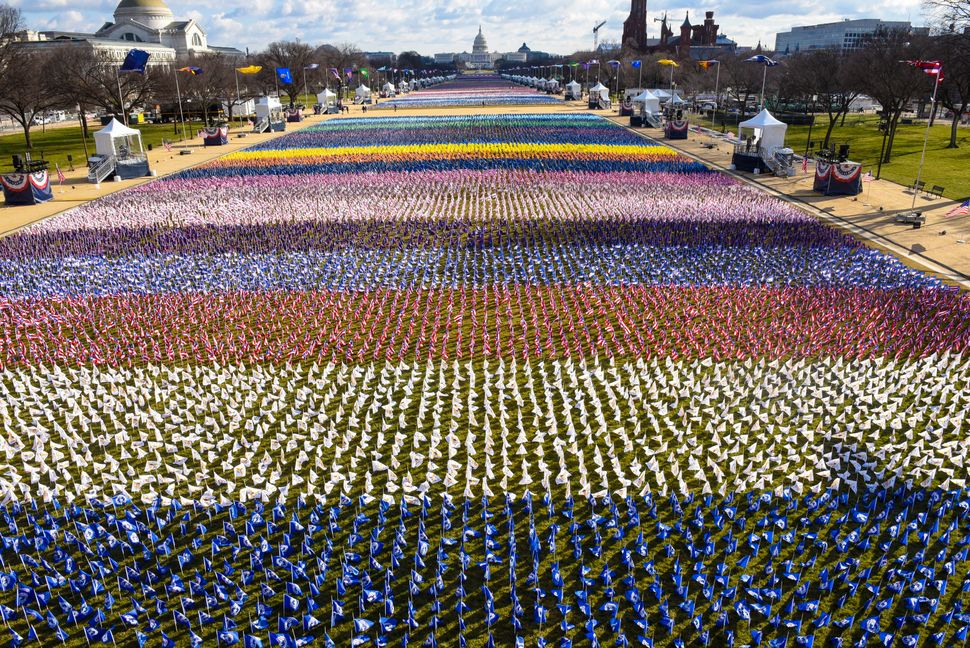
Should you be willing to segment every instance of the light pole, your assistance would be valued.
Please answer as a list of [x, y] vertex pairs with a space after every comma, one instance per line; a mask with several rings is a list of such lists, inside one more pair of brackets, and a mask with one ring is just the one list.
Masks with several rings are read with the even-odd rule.
[[178, 70], [176, 70], [175, 75], [177, 94], [179, 106], [179, 110], [182, 132], [183, 137], [183, 141], [186, 141], [187, 139], [185, 128], [185, 122], [184, 117], [182, 100], [180, 90], [180, 86], [178, 76]]
[[916, 199], [922, 172], [931, 124], [936, 101], [940, 78], [942, 75], [942, 66], [937, 62], [933, 67], [929, 68], [921, 66], [924, 71], [931, 70], [935, 70], [935, 72], [927, 72], [935, 75], [934, 88], [931, 100], [930, 111], [928, 118], [917, 176], [913, 191], [913, 195], [912, 208], [915, 208]]

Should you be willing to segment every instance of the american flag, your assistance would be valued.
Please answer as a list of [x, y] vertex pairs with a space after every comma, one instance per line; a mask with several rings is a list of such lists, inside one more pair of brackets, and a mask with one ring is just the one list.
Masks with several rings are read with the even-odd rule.
[[875, 180], [875, 179], [871, 171], [869, 171], [861, 177], [861, 181], [864, 182], [871, 182]]
[[946, 216], [966, 215], [970, 215], [970, 199], [968, 199], [947, 213]]
[[171, 152], [172, 148], [172, 143], [168, 140], [163, 140], [163, 145], [167, 152]]
[[55, 164], [55, 166], [57, 174], [59, 184], [63, 185], [65, 181], [65, 177], [64, 173], [60, 170], [59, 165]]

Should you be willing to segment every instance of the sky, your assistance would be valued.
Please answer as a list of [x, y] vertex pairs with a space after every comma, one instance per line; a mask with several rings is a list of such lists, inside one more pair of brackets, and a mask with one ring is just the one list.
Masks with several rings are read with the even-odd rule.
[[[598, 21], [608, 21], [600, 32], [600, 39], [618, 41], [631, 4], [626, 0], [351, 0], [167, 0], [177, 19], [194, 18], [206, 29], [210, 44], [258, 50], [273, 40], [300, 40], [314, 45], [351, 43], [366, 51], [417, 51], [423, 54], [469, 51], [480, 24], [492, 51], [515, 51], [525, 41], [531, 49], [563, 54], [592, 47], [592, 28]], [[847, 18], [880, 18], [886, 20], [909, 20], [918, 26], [924, 23], [917, 0], [764, 0], [728, 0], [724, 4], [686, 6], [648, 1], [648, 35], [659, 36], [659, 18], [667, 11], [676, 33], [688, 10], [693, 24], [702, 21], [705, 10], [713, 10], [722, 32], [742, 45], [754, 46], [759, 40], [770, 48], [774, 45], [774, 33], [799, 25], [838, 21]], [[110, 18], [118, 0], [6, 0], [20, 7], [30, 28], [93, 32]]]

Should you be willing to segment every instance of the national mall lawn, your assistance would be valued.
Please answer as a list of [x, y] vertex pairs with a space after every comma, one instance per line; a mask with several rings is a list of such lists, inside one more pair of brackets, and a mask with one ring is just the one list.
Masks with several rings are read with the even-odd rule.
[[[86, 167], [84, 145], [82, 141], [80, 125], [76, 125], [48, 124], [46, 130], [39, 125], [31, 130], [32, 148], [30, 152], [33, 160], [43, 159], [49, 162], [52, 177], [56, 177], [55, 164], [65, 173], [72, 167], [67, 155], [72, 155], [74, 168]], [[163, 141], [167, 140], [177, 147], [182, 139], [182, 128], [175, 123], [159, 124], [149, 124], [132, 124], [132, 127], [141, 131], [143, 144], [147, 151], [149, 145], [156, 148], [163, 146]], [[8, 131], [0, 137], [0, 171], [11, 171], [11, 155], [22, 155], [26, 152], [23, 132], [19, 131]], [[89, 124], [89, 136], [87, 140], [87, 155], [95, 155], [94, 133], [102, 128], [99, 122], [91, 120]], [[190, 140], [196, 133], [202, 126], [202, 122], [185, 122], [185, 132]]]
[[[937, 120], [931, 129], [922, 176], [927, 188], [937, 185], [944, 187], [946, 198], [967, 199], [970, 195], [970, 127], [959, 127], [957, 133], [957, 149], [947, 149], [951, 133], [949, 120]], [[864, 170], [876, 174], [879, 155], [882, 146], [883, 134], [878, 128], [877, 116], [849, 114], [844, 126], [836, 125], [829, 147], [836, 149], [843, 144], [849, 144], [849, 159], [863, 164]], [[926, 125], [924, 121], [910, 125], [900, 125], [897, 130], [890, 163], [882, 165], [881, 178], [912, 187], [916, 178]], [[787, 145], [800, 155], [805, 153], [809, 130], [809, 126], [789, 126], [786, 138]], [[825, 114], [817, 115], [811, 136], [816, 151], [824, 137], [829, 118]], [[703, 126], [711, 127], [710, 121], [692, 113], [690, 120]], [[737, 133], [737, 127], [728, 116], [727, 129]], [[720, 130], [722, 125], [718, 121], [716, 129]]]

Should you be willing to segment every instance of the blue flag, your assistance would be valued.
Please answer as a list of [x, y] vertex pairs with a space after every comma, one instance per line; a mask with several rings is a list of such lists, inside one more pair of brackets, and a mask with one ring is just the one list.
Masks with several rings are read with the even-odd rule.
[[276, 73], [277, 77], [282, 83], [289, 84], [293, 83], [292, 75], [289, 68], [276, 68]]
[[145, 51], [137, 49], [133, 49], [128, 52], [120, 69], [119, 72], [132, 72], [140, 74], [144, 74], [148, 59], [150, 55]]

